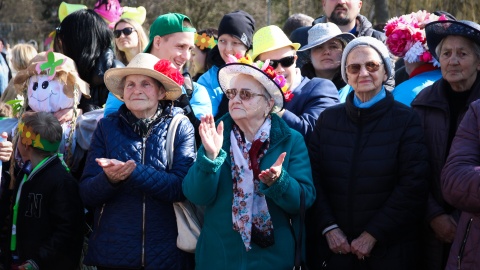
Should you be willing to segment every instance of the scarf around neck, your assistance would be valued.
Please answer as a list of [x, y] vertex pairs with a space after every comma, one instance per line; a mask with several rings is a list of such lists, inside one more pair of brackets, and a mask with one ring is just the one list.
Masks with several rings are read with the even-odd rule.
[[230, 137], [231, 143], [230, 154], [232, 161], [233, 196], [232, 213], [233, 229], [239, 232], [243, 242], [247, 251], [251, 249], [251, 242], [252, 242], [263, 248], [274, 244], [274, 234], [272, 222], [265, 196], [259, 191], [260, 181], [258, 177], [261, 171], [259, 165], [261, 160], [269, 147], [270, 139], [271, 119], [269, 115], [255, 135], [253, 142], [246, 141], [240, 128], [234, 123]]

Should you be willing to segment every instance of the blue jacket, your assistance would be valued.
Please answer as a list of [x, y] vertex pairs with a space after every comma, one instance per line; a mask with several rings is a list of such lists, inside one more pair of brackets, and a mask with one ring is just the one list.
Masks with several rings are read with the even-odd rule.
[[439, 69], [426, 72], [417, 75], [407, 80], [395, 87], [392, 92], [394, 99], [408, 106], [410, 106], [411, 103], [420, 91], [429, 86], [442, 77], [441, 70]]
[[205, 87], [207, 91], [211, 101], [212, 107], [212, 116], [216, 116], [218, 112], [218, 108], [222, 100], [223, 95], [223, 91], [219, 85], [218, 78], [218, 73], [219, 67], [214, 65], [201, 76], [200, 77], [197, 82]]
[[300, 209], [300, 185], [304, 188], [306, 209], [312, 204], [315, 199], [315, 190], [313, 186], [309, 158], [303, 137], [297, 132], [291, 129], [277, 115], [273, 114], [270, 137], [270, 147], [260, 163], [260, 169], [264, 170], [274, 164], [280, 154], [287, 152], [280, 177], [270, 188], [261, 182], [260, 190], [266, 197], [267, 205], [273, 221], [275, 242], [273, 246], [262, 248], [252, 242], [252, 249], [247, 252], [239, 233], [233, 230], [232, 213], [233, 184], [232, 179], [230, 149], [230, 137], [233, 121], [228, 113], [219, 120], [224, 121], [223, 145], [217, 158], [213, 161], [206, 157], [203, 145], [199, 149], [197, 162], [190, 169], [183, 183], [183, 190], [187, 198], [197, 204], [206, 206], [205, 210], [204, 223], [196, 248], [196, 270], [213, 269], [231, 269], [240, 270], [263, 269], [292, 269], [294, 261], [294, 248], [295, 244], [289, 223], [288, 215], [294, 216], [293, 223], [297, 234], [299, 227], [299, 220], [297, 215]]
[[291, 101], [283, 103], [285, 111], [282, 118], [289, 126], [302, 134], [307, 142], [310, 134], [313, 130], [316, 122], [321, 112], [323, 112], [326, 108], [339, 103], [337, 87], [329, 80], [318, 78], [309, 79], [304, 76], [301, 82], [292, 92], [294, 96]]
[[[126, 117], [127, 108], [123, 104], [119, 111], [100, 120], [93, 136], [80, 185], [81, 197], [86, 205], [94, 208], [94, 226], [84, 264], [115, 268], [139, 268], [143, 265], [145, 269], [186, 269], [185, 262], [188, 255], [176, 247], [177, 229], [175, 216], [172, 204], [185, 199], [181, 189], [182, 181], [188, 170], [195, 160], [194, 143], [194, 130], [192, 124], [186, 119], [182, 120], [178, 127], [175, 139], [175, 149], [172, 168], [169, 172], [165, 151], [166, 132], [173, 115], [181, 113], [183, 109], [166, 107], [161, 115], [158, 122], [154, 123], [144, 138], [134, 131]], [[121, 161], [134, 160], [137, 166], [128, 179], [116, 185], [110, 183], [102, 169], [94, 159], [103, 157], [116, 159]], [[142, 256], [142, 241], [145, 247], [144, 256]]]

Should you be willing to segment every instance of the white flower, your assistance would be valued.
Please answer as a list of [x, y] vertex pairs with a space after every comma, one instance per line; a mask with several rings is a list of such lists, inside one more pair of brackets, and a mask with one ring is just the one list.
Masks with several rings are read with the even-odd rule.
[[419, 62], [419, 56], [424, 55], [422, 54], [426, 51], [421, 42], [417, 41], [406, 53], [404, 59], [405, 60], [411, 63], [418, 62]]

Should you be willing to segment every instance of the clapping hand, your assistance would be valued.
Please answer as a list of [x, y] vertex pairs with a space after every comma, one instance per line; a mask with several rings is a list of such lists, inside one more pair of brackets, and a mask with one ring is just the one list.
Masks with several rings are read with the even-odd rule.
[[223, 143], [223, 132], [224, 128], [223, 126], [223, 122], [219, 123], [218, 127], [215, 127], [215, 124], [213, 116], [214, 115], [208, 114], [201, 117], [201, 123], [199, 127], [199, 132], [207, 157], [211, 160], [215, 160], [219, 153]]
[[286, 152], [282, 152], [279, 156], [274, 164], [268, 169], [262, 171], [259, 175], [259, 179], [265, 184], [270, 187], [273, 184], [278, 180], [282, 171], [282, 165], [286, 155]]
[[99, 166], [103, 168], [105, 174], [106, 174], [109, 181], [114, 184], [118, 183], [127, 179], [131, 174], [136, 167], [136, 163], [132, 160], [128, 160], [127, 162], [123, 162], [115, 159], [97, 158], [96, 160]]

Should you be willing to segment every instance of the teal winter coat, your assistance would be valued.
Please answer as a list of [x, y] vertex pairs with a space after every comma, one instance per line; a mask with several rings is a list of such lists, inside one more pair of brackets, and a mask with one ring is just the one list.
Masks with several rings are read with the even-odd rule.
[[276, 115], [272, 113], [272, 120], [269, 149], [260, 162], [260, 169], [265, 170], [273, 165], [281, 153], [286, 152], [287, 154], [283, 163], [282, 172], [278, 180], [270, 188], [261, 182], [260, 191], [265, 195], [269, 211], [271, 215], [274, 229], [275, 244], [266, 248], [262, 248], [252, 242], [252, 249], [247, 252], [239, 232], [233, 230], [232, 215], [233, 184], [232, 179], [230, 149], [230, 134], [232, 129], [233, 121], [229, 113], [218, 120], [224, 122], [223, 145], [217, 158], [213, 161], [206, 157], [203, 145], [199, 149], [196, 162], [190, 169], [183, 183], [183, 191], [186, 197], [194, 203], [205, 206], [204, 224], [196, 247], [196, 270], [213, 270], [230, 269], [241, 270], [262, 269], [291, 270], [294, 264], [295, 243], [289, 223], [289, 217], [293, 216], [293, 225], [297, 235], [299, 227], [300, 195], [300, 184], [305, 191], [305, 200], [306, 208], [310, 207], [315, 199], [315, 193], [307, 149], [302, 135], [296, 131], [289, 128], [285, 122]]

